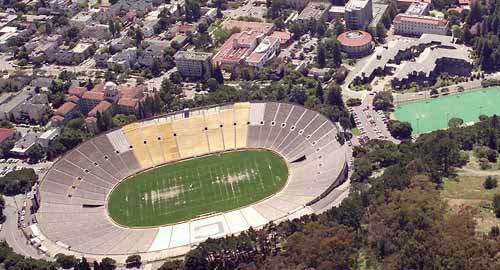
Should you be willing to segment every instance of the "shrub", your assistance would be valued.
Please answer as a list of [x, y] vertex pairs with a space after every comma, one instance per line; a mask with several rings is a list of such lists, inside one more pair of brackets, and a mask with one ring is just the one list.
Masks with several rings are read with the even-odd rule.
[[491, 176], [487, 176], [483, 184], [484, 188], [487, 189], [487, 190], [496, 188], [498, 185], [498, 180], [495, 178]]

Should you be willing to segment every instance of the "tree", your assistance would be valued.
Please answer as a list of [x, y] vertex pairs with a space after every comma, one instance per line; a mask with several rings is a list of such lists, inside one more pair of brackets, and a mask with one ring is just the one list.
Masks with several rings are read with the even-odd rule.
[[324, 68], [326, 65], [326, 49], [324, 45], [320, 42], [318, 45], [317, 52], [317, 61], [320, 68]]
[[101, 270], [114, 270], [116, 267], [116, 261], [114, 259], [107, 257], [106, 257], [101, 260], [100, 267]]
[[139, 268], [141, 265], [141, 256], [139, 255], [129, 255], [126, 260], [126, 264], [127, 268], [131, 267], [135, 267]]
[[393, 107], [393, 97], [391, 92], [389, 91], [380, 91], [382, 92], [377, 92], [373, 100], [372, 105], [375, 110], [379, 110], [388, 111], [392, 109]]
[[488, 190], [496, 188], [498, 185], [498, 180], [495, 178], [491, 176], [487, 176], [483, 184], [484, 188]]
[[171, 73], [169, 78], [172, 83], [176, 84], [180, 84], [182, 81], [182, 75], [178, 72], [174, 72], [172, 73]]
[[316, 89], [315, 95], [318, 99], [320, 103], [324, 103], [324, 92], [322, 87], [322, 83], [320, 82], [318, 82]]
[[69, 269], [74, 267], [78, 262], [78, 261], [75, 256], [71, 255], [67, 255], [60, 253], [59, 253], [55, 255], [56, 262], [64, 269]]
[[223, 84], [224, 83], [224, 79], [223, 76], [222, 71], [219, 65], [217, 65], [213, 71], [213, 76], [217, 81], [219, 84]]
[[411, 136], [412, 132], [412, 128], [410, 123], [406, 122], [402, 122], [395, 120], [389, 120], [388, 124], [388, 128], [392, 136], [398, 139], [409, 139]]
[[74, 266], [74, 270], [91, 270], [90, 266], [86, 258], [84, 257], [82, 257], [81, 261]]
[[208, 78], [207, 85], [210, 90], [211, 91], [215, 91], [219, 86], [219, 84], [217, 80], [213, 78], [210, 78], [209, 80]]
[[499, 194], [495, 194], [493, 197], [492, 203], [492, 207], [497, 218], [500, 218], [500, 196]]
[[45, 155], [45, 152], [43, 148], [37, 143], [35, 143], [26, 153], [31, 162], [36, 163], [42, 159]]
[[140, 28], [136, 28], [135, 31], [134, 38], [136, 47], [139, 47], [141, 44], [144, 38], [144, 35], [141, 29]]
[[459, 127], [459, 126], [463, 125], [464, 122], [463, 119], [454, 117], [452, 118], [448, 121], [448, 127], [453, 128]]

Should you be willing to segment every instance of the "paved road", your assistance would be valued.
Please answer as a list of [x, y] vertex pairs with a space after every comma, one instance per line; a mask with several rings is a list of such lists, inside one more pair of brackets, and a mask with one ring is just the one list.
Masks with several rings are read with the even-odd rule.
[[7, 218], [6, 222], [3, 225], [2, 231], [0, 233], [0, 238], [5, 239], [11, 248], [17, 253], [25, 256], [40, 259], [38, 258], [50, 259], [43, 255], [39, 253], [37, 249], [29, 244], [28, 243], [21, 230], [17, 226], [17, 208], [14, 197], [5, 197], [6, 207], [4, 213]]

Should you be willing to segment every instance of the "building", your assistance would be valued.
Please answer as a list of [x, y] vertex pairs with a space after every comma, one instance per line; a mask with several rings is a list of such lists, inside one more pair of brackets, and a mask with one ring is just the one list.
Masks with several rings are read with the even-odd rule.
[[92, 14], [88, 12], [84, 11], [83, 11], [73, 16], [69, 21], [69, 25], [73, 27], [78, 27], [76, 28], [82, 29], [87, 26], [91, 24], [92, 20]]
[[345, 20], [346, 24], [349, 29], [361, 29], [369, 25], [373, 18], [372, 0], [350, 0], [345, 7]]
[[349, 56], [355, 58], [365, 56], [371, 53], [373, 48], [373, 43], [372, 36], [368, 33], [363, 31], [357, 30], [349, 31], [345, 32], [338, 36], [338, 40], [341, 46], [342, 51], [346, 52]]
[[90, 24], [85, 26], [81, 32], [80, 35], [83, 39], [98, 42], [102, 42], [106, 40], [108, 40], [112, 37], [111, 33], [109, 29], [109, 25], [104, 24], [100, 24], [92, 23]]
[[212, 66], [212, 53], [199, 52], [187, 51], [178, 51], [174, 56], [177, 69], [184, 77], [198, 78], [202, 78], [206, 74], [211, 74]]
[[[116, 85], [112, 82], [96, 84], [93, 89], [84, 93], [80, 99], [80, 109], [82, 113], [87, 114], [91, 117], [95, 117], [97, 111], [103, 112], [108, 111], [114, 114], [133, 114], [137, 112], [140, 100], [142, 100], [147, 89], [145, 85], [138, 85], [134, 86], [127, 84]], [[111, 103], [109, 108], [106, 103], [101, 103], [104, 101]]]
[[423, 16], [428, 14], [430, 7], [431, 6], [427, 3], [423, 2], [413, 2], [407, 9], [405, 12], [405, 14], [418, 16]]
[[340, 20], [345, 18], [345, 7], [343, 6], [331, 6], [329, 10], [329, 17], [336, 20]]
[[59, 136], [61, 132], [61, 128], [57, 127], [52, 127], [40, 135], [38, 139], [38, 143], [44, 148], [47, 148], [52, 141]]
[[[428, 67], [434, 68], [437, 65], [431, 64], [424, 67], [422, 63], [428, 64], [433, 61], [424, 59], [433, 59], [426, 56], [433, 51], [426, 50], [430, 48], [439, 49], [446, 49], [449, 51], [437, 50], [433, 54], [439, 53], [455, 55], [458, 57], [464, 56], [469, 57], [466, 47], [462, 45], [453, 43], [453, 38], [449, 36], [430, 34], [423, 34], [420, 38], [408, 41], [393, 40], [382, 46], [376, 47], [373, 54], [369, 58], [367, 62], [353, 80], [353, 84], [362, 84], [369, 83], [377, 76], [382, 76], [398, 74], [399, 80], [403, 80], [404, 75], [412, 72], [398, 71], [394, 72], [395, 68], [401, 65], [405, 65], [405, 67], [400, 69], [409, 71], [412, 69], [425, 71]], [[411, 59], [416, 59], [413, 63]], [[436, 74], [425, 72], [428, 74]]]
[[0, 128], [0, 144], [4, 143], [7, 140], [15, 137], [16, 135], [16, 130], [12, 128]]
[[275, 57], [278, 52], [279, 54], [280, 48], [280, 38], [276, 37], [269, 36], [264, 38], [251, 54], [250, 54], [246, 60], [246, 63], [250, 66], [257, 68], [261, 68], [271, 59]]
[[40, 133], [35, 132], [31, 132], [24, 135], [21, 139], [16, 142], [14, 146], [9, 152], [14, 155], [17, 156], [22, 157], [26, 157], [29, 150], [30, 149], [36, 144]]
[[60, 64], [69, 65], [74, 65], [82, 63], [86, 59], [93, 54], [94, 48], [92, 44], [88, 43], [79, 43], [71, 49], [66, 48], [65, 46], [61, 46], [59, 52], [56, 53], [56, 62]]
[[393, 21], [394, 29], [394, 33], [399, 35], [418, 36], [424, 34], [428, 34], [447, 35], [448, 31], [448, 21], [445, 19], [438, 18], [427, 16], [414, 15], [404, 14], [397, 14]]
[[115, 68], [119, 68], [120, 70], [124, 70], [129, 68], [136, 62], [137, 58], [137, 48], [133, 47], [132, 48], [128, 48], [110, 57], [107, 61], [108, 68], [112, 69]]
[[326, 2], [309, 2], [307, 5], [298, 16], [296, 20], [297, 21], [303, 23], [307, 28], [313, 20], [319, 21], [324, 20], [322, 21], [327, 21], [329, 17], [329, 13], [328, 12], [330, 8], [331, 4]]
[[5, 93], [0, 96], [0, 119], [11, 119], [11, 120], [27, 122], [32, 121], [38, 122], [43, 116], [47, 112], [48, 106], [47, 107], [48, 102], [46, 94], [36, 94], [32, 91], [28, 89], [24, 89], [16, 93]]
[[438, 75], [445, 72], [451, 75], [464, 76], [470, 76], [472, 68], [472, 61], [466, 50], [457, 50], [445, 48], [434, 48], [430, 47], [425, 49], [419, 57], [413, 62], [405, 62], [401, 68], [395, 73], [391, 81], [392, 87], [396, 89], [400, 89], [404, 86], [409, 89], [411, 83], [416, 83], [422, 86], [430, 86], [434, 84]]

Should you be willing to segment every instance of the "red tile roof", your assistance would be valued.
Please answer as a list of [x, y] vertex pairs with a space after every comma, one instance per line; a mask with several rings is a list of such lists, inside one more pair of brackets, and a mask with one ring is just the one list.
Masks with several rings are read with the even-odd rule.
[[138, 104], [138, 99], [132, 98], [122, 98], [116, 103], [120, 106], [135, 108]]
[[406, 21], [411, 22], [422, 23], [434, 25], [443, 27], [447, 25], [447, 21], [446, 19], [442, 19], [425, 16], [415, 16], [403, 14], [398, 14], [393, 21], [398, 22]]
[[95, 117], [97, 114], [97, 112], [101, 112], [101, 113], [106, 111], [111, 107], [111, 103], [107, 101], [103, 100], [105, 101], [102, 101], [93, 108], [88, 114], [88, 116]]
[[60, 106], [54, 113], [56, 115], [65, 116], [70, 112], [76, 108], [74, 107], [78, 106], [74, 103], [72, 102], [66, 102]]
[[64, 121], [65, 117], [59, 115], [55, 115], [51, 117], [50, 121], [53, 122], [58, 122], [62, 121], [60, 122]]
[[341, 44], [341, 45], [349, 47], [357, 47], [366, 45], [372, 42], [372, 37], [369, 33], [362, 31], [347, 31], [338, 36], [337, 39]]
[[0, 143], [2, 143], [6, 140], [14, 135], [16, 130], [15, 129], [7, 128], [0, 128]]
[[286, 44], [291, 38], [291, 36], [290, 32], [286, 31], [275, 31], [269, 36], [271, 37], [275, 37], [280, 39], [280, 43], [282, 44]]
[[93, 91], [88, 91], [84, 93], [82, 97], [83, 99], [100, 100], [104, 100], [104, 92], [99, 92], [92, 90]]
[[70, 95], [72, 96], [67, 96], [65, 99], [65, 101], [69, 102], [78, 103], [78, 102], [80, 99], [80, 98], [74, 95]]
[[88, 92], [87, 88], [84, 87], [72, 86], [68, 89], [68, 94], [71, 95], [77, 96], [78, 97], [82, 97], [83, 93], [85, 93], [87, 90]]

